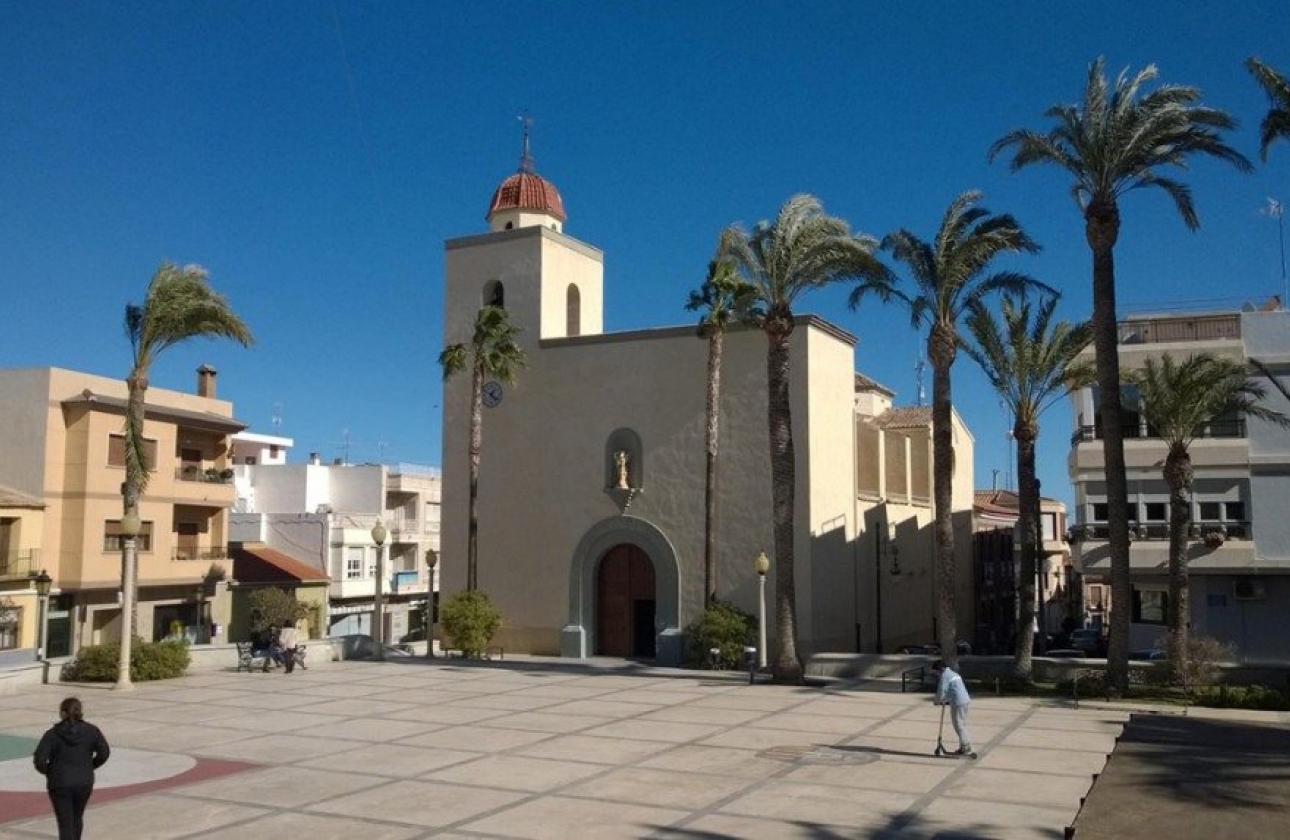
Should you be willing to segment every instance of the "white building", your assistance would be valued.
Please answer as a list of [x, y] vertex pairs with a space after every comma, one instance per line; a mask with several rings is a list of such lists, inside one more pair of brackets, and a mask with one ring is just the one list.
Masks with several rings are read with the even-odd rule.
[[[502, 305], [518, 328], [529, 363], [513, 388], [487, 383], [479, 487], [479, 585], [501, 609], [505, 624], [495, 642], [509, 650], [575, 657], [610, 655], [680, 661], [685, 628], [703, 614], [703, 583], [706, 344], [692, 326], [605, 333], [602, 252], [564, 233], [564, 206], [556, 188], [535, 173], [526, 152], [519, 170], [498, 186], [488, 211], [489, 232], [446, 242], [445, 343], [468, 342], [477, 312], [485, 304]], [[891, 393], [854, 375], [854, 336], [822, 319], [802, 314], [791, 337], [791, 396], [797, 464], [795, 558], [799, 651], [873, 649], [880, 633], [888, 650], [898, 638], [930, 642], [936, 594], [931, 569], [930, 417], [905, 429], [891, 410]], [[734, 330], [726, 335], [722, 388], [721, 449], [717, 497], [717, 595], [756, 614], [759, 588], [753, 561], [761, 551], [773, 555], [767, 428], [766, 337], [758, 331]], [[447, 591], [464, 589], [467, 536], [469, 375], [447, 381], [444, 398], [444, 582]], [[972, 628], [970, 538], [972, 440], [960, 422], [955, 508], [963, 545], [958, 601], [962, 637]], [[774, 569], [767, 578], [767, 599], [774, 604]], [[885, 600], [884, 627], [878, 626], [873, 612]], [[898, 575], [889, 565], [898, 553]]]
[[265, 544], [325, 572], [329, 578], [329, 635], [370, 634], [378, 566], [378, 552], [371, 531], [379, 518], [389, 534], [380, 552], [387, 642], [395, 642], [422, 622], [429, 595], [437, 590], [437, 573], [432, 575], [426, 564], [427, 552], [439, 551], [440, 476], [438, 469], [409, 464], [324, 465], [314, 455], [307, 464], [285, 464], [285, 454], [291, 439], [263, 436], [235, 442], [235, 452], [265, 452], [276, 446], [282, 454], [278, 463], [248, 462], [239, 458], [234, 468], [237, 499], [230, 521], [231, 541]]
[[[1187, 550], [1192, 632], [1231, 644], [1244, 659], [1290, 658], [1290, 634], [1286, 633], [1286, 615], [1290, 613], [1290, 521], [1285, 500], [1290, 489], [1290, 431], [1254, 418], [1232, 417], [1208, 425], [1189, 448], [1195, 475], [1191, 505], [1192, 541]], [[1164, 636], [1168, 607], [1168, 490], [1161, 473], [1167, 447], [1136, 413], [1131, 387], [1125, 401], [1125, 451], [1133, 542], [1130, 554], [1133, 590], [1131, 637], [1131, 648], [1152, 647]], [[1142, 366], [1144, 360], [1169, 354], [1178, 360], [1202, 352], [1239, 360], [1256, 359], [1267, 365], [1283, 386], [1290, 385], [1290, 314], [1282, 309], [1135, 316], [1120, 324], [1120, 362], [1126, 370]], [[1076, 420], [1068, 468], [1076, 493], [1076, 557], [1085, 575], [1085, 601], [1094, 619], [1102, 618], [1106, 610], [1122, 608], [1110, 601], [1106, 496], [1096, 388], [1087, 388], [1074, 395]], [[1290, 403], [1269, 383], [1268, 407], [1290, 415]]]

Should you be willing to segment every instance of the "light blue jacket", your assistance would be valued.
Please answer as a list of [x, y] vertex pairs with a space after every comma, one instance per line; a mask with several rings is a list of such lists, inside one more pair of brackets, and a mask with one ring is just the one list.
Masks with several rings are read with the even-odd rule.
[[966, 706], [970, 701], [970, 696], [960, 675], [947, 666], [942, 672], [940, 676], [936, 693], [936, 704], [948, 703], [954, 706]]

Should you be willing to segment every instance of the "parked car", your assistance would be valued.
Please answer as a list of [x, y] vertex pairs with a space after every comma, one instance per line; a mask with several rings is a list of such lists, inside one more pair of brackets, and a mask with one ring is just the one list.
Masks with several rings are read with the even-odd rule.
[[1106, 644], [1099, 628], [1080, 628], [1071, 632], [1069, 644], [1071, 648], [1083, 651], [1090, 655], [1099, 656], [1105, 655]]
[[934, 643], [922, 645], [906, 645], [899, 648], [897, 652], [901, 654], [914, 655], [939, 656], [940, 652], [939, 644]]
[[1075, 649], [1057, 649], [1045, 652], [1042, 656], [1050, 658], [1087, 658], [1091, 655], [1086, 651]]
[[1164, 660], [1167, 659], [1167, 651], [1160, 649], [1153, 648], [1133, 651], [1129, 652], [1128, 656], [1129, 660], [1148, 661]]

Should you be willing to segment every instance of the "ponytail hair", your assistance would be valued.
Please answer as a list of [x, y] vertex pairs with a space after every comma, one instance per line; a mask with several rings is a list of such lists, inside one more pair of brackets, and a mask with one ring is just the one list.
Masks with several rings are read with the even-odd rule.
[[81, 701], [75, 697], [68, 697], [61, 702], [59, 709], [60, 718], [67, 721], [78, 722], [83, 720], [83, 711]]

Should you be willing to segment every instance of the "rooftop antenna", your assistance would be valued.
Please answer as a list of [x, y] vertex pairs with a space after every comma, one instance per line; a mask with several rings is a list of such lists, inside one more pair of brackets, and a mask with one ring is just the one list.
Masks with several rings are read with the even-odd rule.
[[1260, 212], [1276, 220], [1278, 224], [1278, 231], [1280, 254], [1280, 270], [1283, 289], [1280, 308], [1285, 311], [1288, 305], [1287, 298], [1290, 298], [1290, 289], [1287, 285], [1287, 279], [1283, 223], [1284, 205], [1279, 201], [1271, 197], [1267, 197], [1265, 206]]
[[917, 395], [917, 407], [923, 406], [925, 398], [924, 379], [923, 380], [926, 364], [921, 352], [915, 366]]
[[518, 117], [523, 127], [522, 155], [520, 161], [520, 167], [519, 171], [525, 173], [534, 173], [534, 167], [530, 146], [530, 135], [533, 119], [525, 112]]
[[271, 422], [272, 428], [276, 429], [280, 428], [282, 421], [282, 404], [279, 402], [275, 402], [272, 407]]
[[347, 428], [342, 431], [343, 441], [342, 447], [343, 455], [342, 463], [347, 466], [349, 462], [350, 434]]

